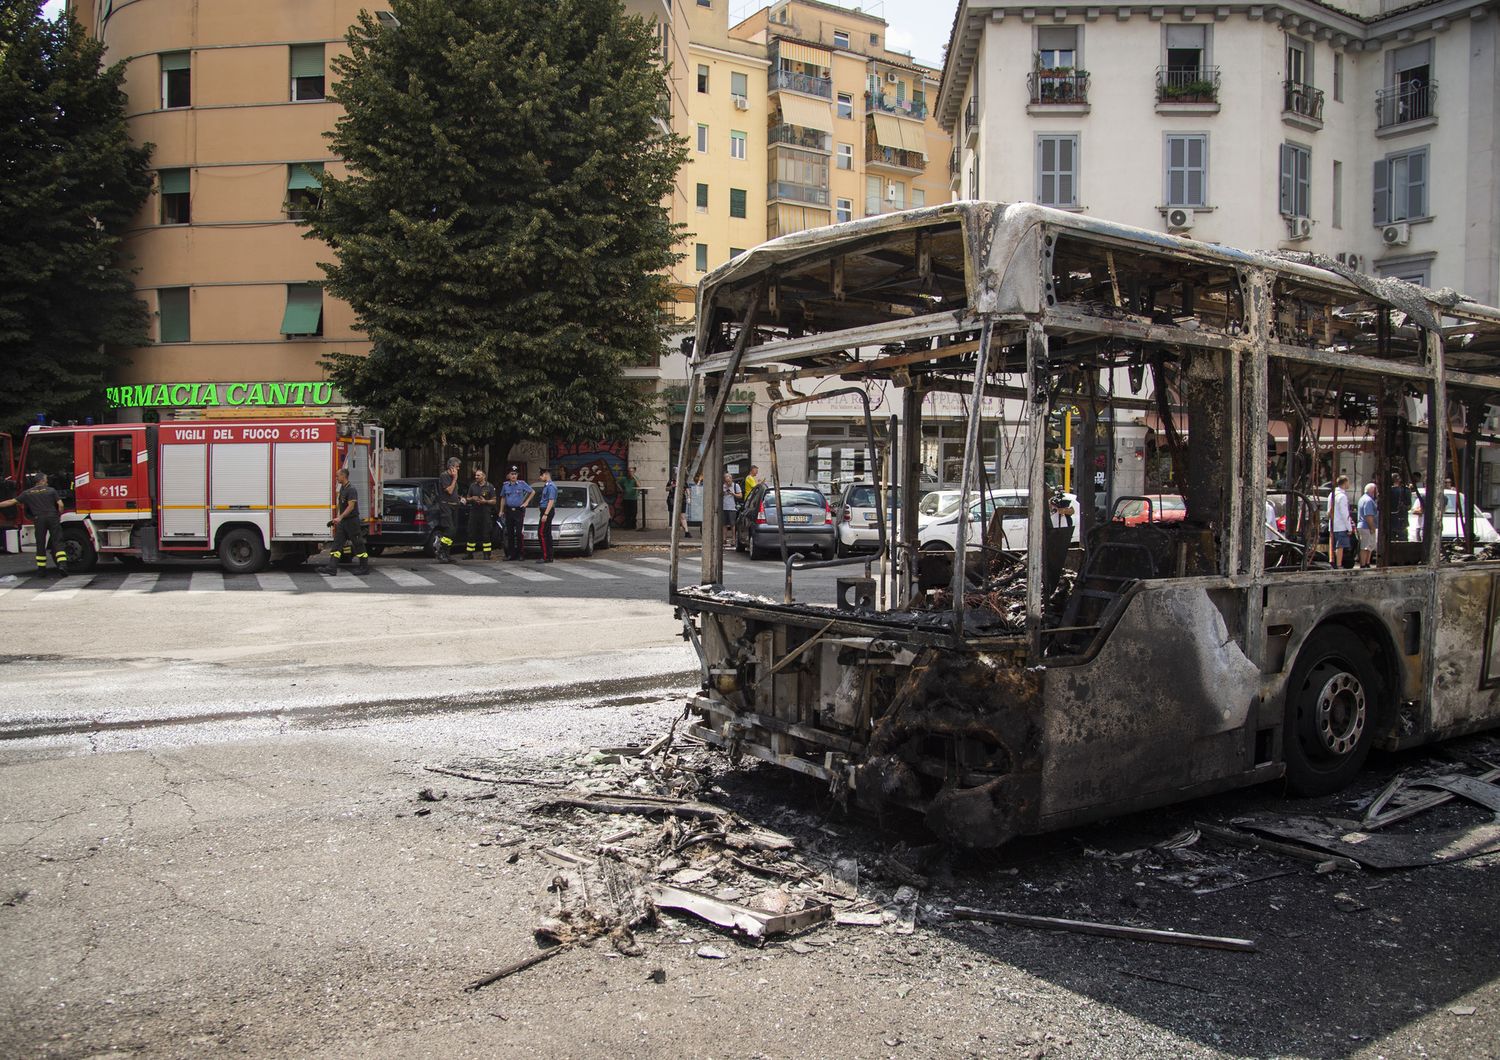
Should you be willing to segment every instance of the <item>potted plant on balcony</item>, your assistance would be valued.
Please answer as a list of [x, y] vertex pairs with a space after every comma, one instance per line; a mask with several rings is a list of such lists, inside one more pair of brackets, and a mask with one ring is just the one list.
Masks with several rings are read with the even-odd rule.
[[1212, 80], [1196, 79], [1173, 84], [1169, 83], [1161, 87], [1160, 99], [1164, 101], [1187, 102], [1214, 102], [1216, 89]]

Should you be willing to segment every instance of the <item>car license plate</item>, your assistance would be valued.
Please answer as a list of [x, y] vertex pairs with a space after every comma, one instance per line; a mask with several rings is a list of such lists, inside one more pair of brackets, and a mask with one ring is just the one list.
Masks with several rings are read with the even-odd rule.
[[810, 517], [806, 515], [788, 515], [784, 518], [787, 524], [805, 524], [810, 521]]
[[403, 521], [403, 517], [399, 514], [391, 514], [386, 517], [386, 521], [394, 523], [399, 523]]

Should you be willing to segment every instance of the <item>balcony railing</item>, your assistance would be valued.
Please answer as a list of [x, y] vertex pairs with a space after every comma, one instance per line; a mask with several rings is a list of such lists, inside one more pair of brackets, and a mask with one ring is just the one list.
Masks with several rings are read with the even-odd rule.
[[886, 147], [870, 140], [867, 145], [865, 162], [869, 164], [890, 166], [917, 171], [925, 170], [926, 160], [923, 153]]
[[1031, 103], [1045, 105], [1086, 104], [1089, 84], [1089, 75], [1086, 71], [1041, 69], [1032, 71], [1028, 76], [1028, 85]]
[[887, 98], [882, 94], [877, 94], [866, 91], [865, 96], [867, 111], [886, 113], [923, 120], [927, 117], [927, 105], [923, 100], [895, 99]]
[[1436, 81], [1420, 82], [1412, 81], [1398, 86], [1377, 91], [1376, 100], [1378, 128], [1384, 128], [1430, 117], [1434, 114], [1438, 85]]
[[1156, 97], [1158, 103], [1217, 103], [1220, 83], [1220, 69], [1216, 67], [1199, 67], [1187, 68], [1162, 66], [1156, 70]]
[[777, 89], [785, 89], [831, 99], [833, 94], [831, 79], [818, 77], [795, 71], [781, 69], [776, 72], [775, 85]]
[[831, 151], [831, 134], [799, 126], [783, 123], [770, 128], [767, 141], [772, 144], [782, 144], [826, 152]]
[[970, 99], [965, 108], [964, 117], [964, 127], [966, 135], [976, 131], [978, 126], [978, 109], [977, 96]]
[[948, 164], [948, 171], [951, 179], [956, 178], [960, 175], [961, 169], [961, 156], [959, 148], [955, 147], [951, 152]]
[[767, 200], [786, 200], [827, 207], [829, 200], [829, 188], [782, 181], [770, 181], [768, 185]]
[[1284, 82], [1284, 112], [1321, 122], [1323, 116], [1324, 92], [1309, 85], [1289, 80]]

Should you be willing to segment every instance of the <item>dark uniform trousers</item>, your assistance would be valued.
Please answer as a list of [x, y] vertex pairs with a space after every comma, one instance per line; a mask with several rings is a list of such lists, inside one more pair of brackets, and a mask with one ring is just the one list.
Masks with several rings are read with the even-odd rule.
[[333, 546], [330, 556], [336, 565], [345, 554], [363, 561], [368, 559], [364, 523], [354, 515], [338, 520], [334, 527]]
[[550, 561], [553, 557], [552, 525], [555, 513], [542, 512], [539, 519], [538, 532], [539, 544], [541, 551], [541, 556], [544, 561]]
[[492, 554], [494, 531], [494, 512], [492, 506], [481, 504], [472, 504], [469, 511], [468, 532], [468, 552], [473, 555], [482, 543], [483, 554], [488, 557]]
[[54, 515], [33, 519], [35, 536], [37, 569], [43, 571], [47, 568], [48, 554], [52, 554], [58, 570], [66, 570], [67, 556], [62, 538], [60, 519]]
[[520, 507], [510, 506], [504, 511], [504, 523], [505, 537], [504, 546], [507, 559], [518, 560], [523, 557], [523, 533], [525, 509]]

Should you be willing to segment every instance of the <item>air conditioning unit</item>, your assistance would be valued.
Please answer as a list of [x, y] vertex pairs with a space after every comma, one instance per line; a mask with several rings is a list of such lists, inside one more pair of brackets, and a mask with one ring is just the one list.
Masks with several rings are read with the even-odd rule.
[[1177, 232], [1191, 229], [1195, 222], [1195, 212], [1190, 208], [1170, 208], [1166, 214], [1166, 220], [1169, 231]]
[[1383, 226], [1382, 231], [1382, 244], [1387, 247], [1396, 247], [1408, 245], [1410, 239], [1410, 225], [1404, 222]]
[[1312, 219], [1305, 217], [1287, 217], [1288, 239], [1292, 241], [1298, 241], [1305, 240], [1311, 237], [1313, 224]]
[[734, 96], [734, 105], [737, 110], [744, 111], [748, 110], [749, 107], [748, 98], [741, 96]]
[[891, 84], [895, 84], [899, 82], [898, 74], [894, 72], [888, 72], [886, 76], [887, 82]]
[[1335, 255], [1337, 261], [1353, 271], [1359, 272], [1364, 270], [1364, 261], [1363, 256], [1355, 252], [1342, 252]]

